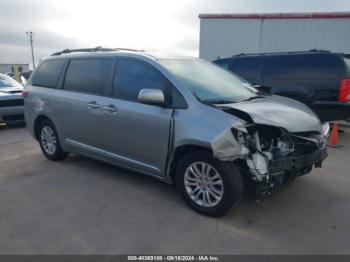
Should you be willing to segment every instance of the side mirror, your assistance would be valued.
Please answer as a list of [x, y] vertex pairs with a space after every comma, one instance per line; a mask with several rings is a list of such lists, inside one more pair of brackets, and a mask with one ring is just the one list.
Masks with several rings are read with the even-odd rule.
[[159, 89], [141, 89], [138, 95], [138, 100], [142, 103], [150, 104], [154, 104], [161, 105], [165, 103], [165, 99], [163, 91]]

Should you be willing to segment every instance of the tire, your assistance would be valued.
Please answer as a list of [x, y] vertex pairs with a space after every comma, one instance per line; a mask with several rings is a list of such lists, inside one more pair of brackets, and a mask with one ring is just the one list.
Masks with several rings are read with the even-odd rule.
[[[241, 174], [233, 162], [223, 162], [217, 159], [213, 158], [211, 154], [204, 151], [196, 151], [187, 155], [179, 162], [176, 177], [176, 182], [179, 190], [184, 200], [192, 209], [201, 214], [213, 217], [219, 217], [224, 215], [235, 205], [239, 202], [243, 194], [243, 180]], [[206, 166], [205, 170], [211, 170], [208, 172], [201, 172], [206, 175], [202, 176], [197, 171], [204, 166]], [[195, 199], [197, 195], [199, 199]]]
[[41, 149], [44, 155], [50, 160], [56, 161], [64, 159], [68, 154], [69, 153], [64, 152], [61, 147], [56, 129], [52, 122], [48, 120], [43, 120], [39, 125], [39, 130], [38, 128], [39, 133], [38, 138]]

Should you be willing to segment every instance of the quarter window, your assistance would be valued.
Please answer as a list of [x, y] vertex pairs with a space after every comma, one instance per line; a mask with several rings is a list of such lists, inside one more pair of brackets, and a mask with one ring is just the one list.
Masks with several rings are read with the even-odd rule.
[[165, 94], [166, 99], [167, 97], [168, 87], [170, 83], [168, 81], [160, 72], [150, 65], [143, 62], [138, 61], [129, 59], [121, 59], [117, 61], [113, 84], [113, 90], [112, 95], [113, 97], [132, 101], [136, 101], [139, 93], [141, 89], [161, 89]]
[[48, 60], [43, 62], [36, 71], [32, 81], [34, 86], [38, 86], [50, 88], [56, 88], [59, 77], [65, 62], [65, 60], [63, 59], [57, 59], [55, 60]]
[[70, 61], [67, 71], [64, 85], [64, 89], [67, 90], [98, 95], [103, 95], [105, 92], [105, 85], [107, 81], [109, 76], [112, 63], [112, 59], [108, 58], [103, 58], [99, 59], [75, 59]]

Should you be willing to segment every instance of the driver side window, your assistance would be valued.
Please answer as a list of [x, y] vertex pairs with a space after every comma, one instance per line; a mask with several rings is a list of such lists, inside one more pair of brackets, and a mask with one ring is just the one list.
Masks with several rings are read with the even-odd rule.
[[168, 80], [157, 70], [153, 67], [141, 61], [130, 59], [118, 59], [116, 63], [116, 67], [114, 75], [112, 97], [120, 99], [132, 101], [137, 102], [138, 95], [141, 89], [159, 89], [163, 91], [168, 105], [169, 101], [169, 88], [170, 84]]

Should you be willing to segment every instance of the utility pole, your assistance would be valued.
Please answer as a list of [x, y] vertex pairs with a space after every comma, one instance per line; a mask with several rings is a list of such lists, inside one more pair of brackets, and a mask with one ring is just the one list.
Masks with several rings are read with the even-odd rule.
[[33, 38], [34, 32], [30, 31], [29, 32], [27, 31], [26, 33], [29, 37], [29, 39], [31, 47], [31, 53], [32, 57], [33, 69], [35, 69], [35, 64], [34, 55], [33, 42]]

